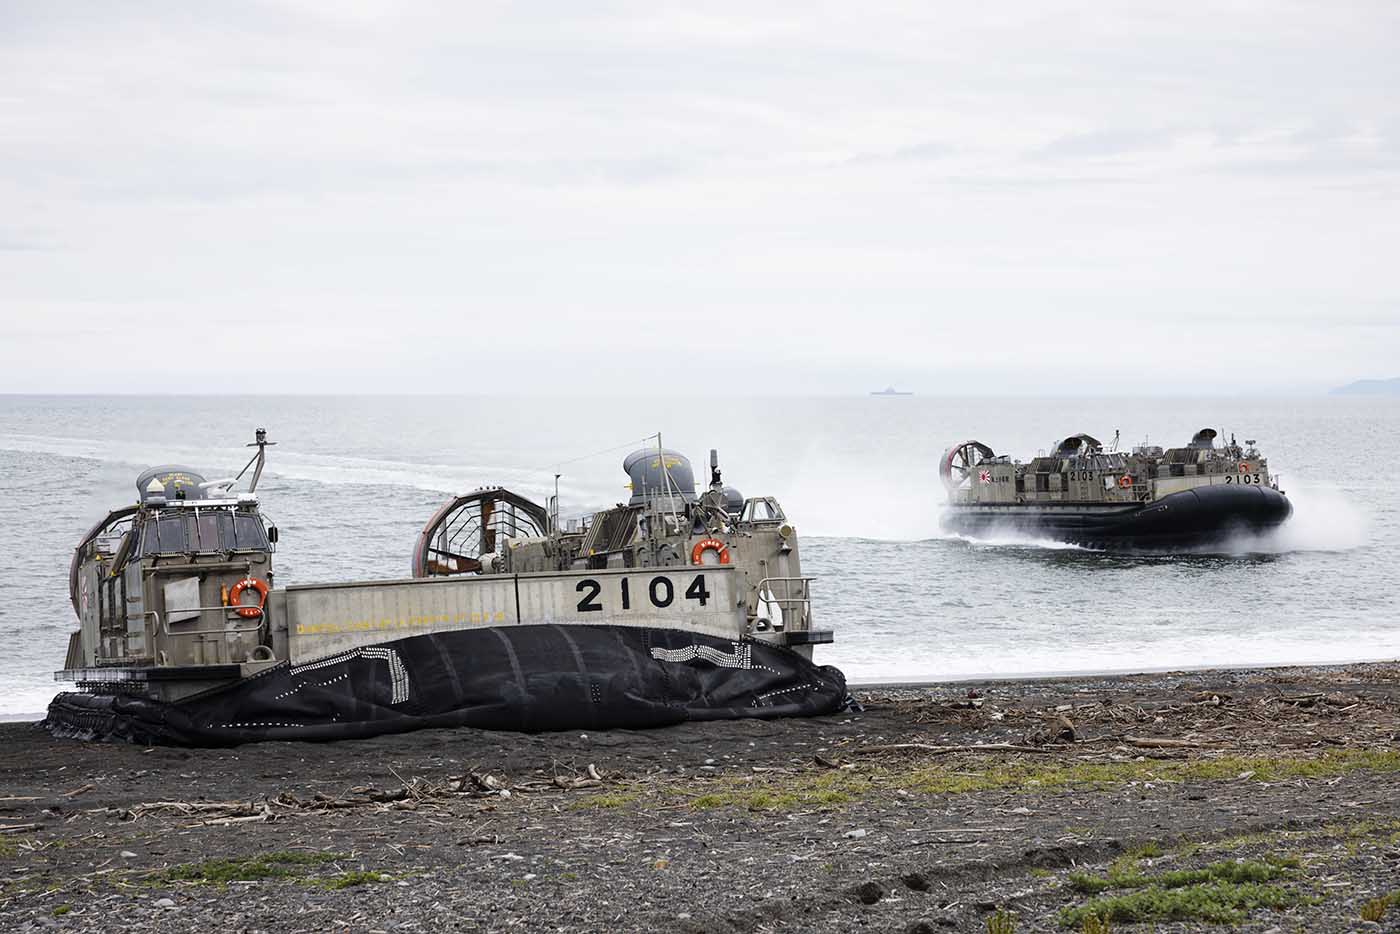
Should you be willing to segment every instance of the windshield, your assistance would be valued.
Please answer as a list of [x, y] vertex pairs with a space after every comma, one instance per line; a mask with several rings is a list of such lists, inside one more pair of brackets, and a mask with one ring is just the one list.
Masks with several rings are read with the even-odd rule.
[[174, 512], [166, 511], [147, 521], [143, 526], [141, 556], [165, 554], [214, 553], [235, 551], [268, 550], [268, 543], [262, 521], [255, 515], [237, 514], [229, 509]]

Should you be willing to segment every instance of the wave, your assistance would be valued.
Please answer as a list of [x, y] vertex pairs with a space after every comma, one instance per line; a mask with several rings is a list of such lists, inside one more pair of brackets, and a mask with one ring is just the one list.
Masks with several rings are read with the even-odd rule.
[[1033, 644], [1022, 647], [974, 643], [955, 653], [925, 645], [905, 645], [899, 653], [889, 653], [882, 643], [854, 644], [844, 632], [821, 661], [838, 666], [852, 683], [1015, 679], [1195, 670], [1227, 670], [1247, 668], [1329, 665], [1390, 661], [1400, 658], [1400, 633], [1379, 634], [1371, 631], [1355, 633], [1356, 639], [1338, 640], [1328, 633], [1304, 637], [1294, 633], [1264, 639], [1261, 635], [1152, 639], [1133, 638], [1115, 639], [1113, 645], [1075, 643], [1072, 653], [1050, 644]]
[[1075, 544], [1006, 530], [982, 537], [974, 537], [959, 533], [944, 533], [927, 540], [958, 542], [974, 547], [1024, 548], [1059, 551], [1086, 551], [1085, 547]]
[[1294, 482], [1288, 492], [1288, 497], [1294, 508], [1292, 516], [1282, 525], [1265, 533], [1236, 535], [1214, 549], [1229, 554], [1278, 554], [1302, 552], [1339, 552], [1357, 549], [1367, 541], [1370, 524], [1369, 518], [1337, 488], [1328, 486], [1300, 486]]
[[71, 688], [49, 682], [32, 683], [8, 687], [0, 697], [0, 720], [10, 719], [31, 720], [42, 719], [52, 698], [62, 690]]
[[[270, 455], [264, 483], [280, 479], [309, 481], [337, 485], [391, 486], [446, 493], [460, 492], [486, 485], [503, 485], [540, 494], [552, 490], [553, 474], [549, 468], [525, 468], [486, 464], [439, 464], [339, 455], [310, 454], [279, 450]], [[246, 463], [251, 453], [243, 447], [117, 442], [94, 439], [11, 433], [0, 435], [0, 450], [84, 459], [132, 467], [133, 481], [137, 471], [158, 463], [188, 463], [211, 477], [233, 475]], [[561, 485], [561, 493], [578, 494], [591, 500], [606, 500], [606, 490]]]

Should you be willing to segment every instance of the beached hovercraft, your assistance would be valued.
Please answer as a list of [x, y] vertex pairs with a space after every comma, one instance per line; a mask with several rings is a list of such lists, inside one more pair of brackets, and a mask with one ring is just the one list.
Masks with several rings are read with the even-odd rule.
[[665, 725], [685, 720], [810, 715], [839, 710], [847, 697], [841, 672], [811, 662], [813, 646], [831, 641], [831, 633], [811, 627], [810, 579], [801, 575], [796, 534], [774, 498], [744, 499], [722, 483], [714, 453], [710, 488], [697, 496], [688, 460], [662, 448], [636, 452], [624, 462], [634, 490], [630, 503], [561, 524], [554, 497], [547, 508], [499, 487], [454, 497], [432, 517], [417, 540], [410, 579], [273, 587], [272, 561], [279, 535], [260, 513], [255, 491], [268, 443], [260, 429], [248, 492], [233, 493], [236, 480], [207, 481], [188, 467], [158, 467], [140, 475], [138, 504], [112, 512], [85, 536], [72, 559], [69, 589], [80, 623], [58, 677], [78, 686], [51, 702], [46, 723], [55, 734], [159, 743], [225, 745], [272, 739], [337, 740], [428, 727], [468, 726], [528, 731]]
[[1053, 452], [1023, 463], [995, 453], [989, 445], [969, 440], [947, 450], [939, 470], [950, 499], [940, 519], [945, 530], [982, 538], [1010, 531], [1103, 549], [1180, 549], [1217, 543], [1239, 533], [1256, 533], [1275, 528], [1288, 518], [1293, 508], [1252, 440], [1216, 445], [1217, 432], [1209, 427], [1197, 432], [1186, 447], [1166, 449], [1143, 444], [1126, 453], [1109, 449], [1087, 434], [1075, 434], [1058, 443]]

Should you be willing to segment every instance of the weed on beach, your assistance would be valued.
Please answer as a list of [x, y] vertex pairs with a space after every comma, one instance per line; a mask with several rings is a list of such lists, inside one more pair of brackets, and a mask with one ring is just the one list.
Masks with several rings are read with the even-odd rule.
[[350, 870], [328, 878], [314, 880], [318, 887], [330, 890], [340, 890], [366, 884], [391, 881], [393, 877], [387, 874], [371, 870]]
[[1363, 921], [1372, 922], [1380, 922], [1392, 908], [1400, 911], [1400, 889], [1387, 895], [1367, 900], [1360, 909], [1360, 917]]
[[1069, 886], [1080, 893], [1097, 894], [1113, 889], [1130, 889], [1156, 886], [1165, 889], [1173, 889], [1215, 881], [1246, 883], [1268, 882], [1286, 876], [1296, 864], [1283, 861], [1267, 862], [1246, 861], [1222, 861], [1195, 869], [1174, 870], [1150, 877], [1138, 869], [1116, 862], [1103, 877], [1077, 872], [1069, 875]]
[[173, 867], [162, 874], [161, 881], [212, 885], [222, 887], [235, 882], [248, 882], [274, 879], [302, 880], [317, 867], [345, 858], [344, 854], [280, 851], [244, 858], [215, 858]]
[[1015, 915], [1008, 912], [1003, 909], [999, 909], [987, 919], [986, 926], [988, 934], [1014, 934], [1016, 927]]
[[1069, 874], [1068, 884], [1073, 891], [1099, 896], [1080, 905], [1063, 909], [1059, 917], [1062, 926], [1087, 930], [1112, 921], [1131, 923], [1192, 920], [1226, 924], [1238, 923], [1248, 912], [1258, 908], [1287, 908], [1307, 902], [1307, 898], [1276, 882], [1295, 875], [1300, 861], [1290, 858], [1270, 858], [1263, 860], [1218, 861], [1198, 868], [1173, 870], [1149, 875], [1136, 865], [1141, 856], [1128, 854], [1113, 863], [1103, 876], [1079, 872]]
[[1177, 782], [1237, 779], [1268, 783], [1297, 778], [1331, 778], [1361, 770], [1382, 773], [1400, 772], [1400, 751], [1382, 749], [1374, 750], [1336, 750], [1314, 758], [1229, 756], [1191, 761], [1136, 761], [1060, 764], [1012, 763], [979, 770], [955, 769], [942, 766], [909, 769], [903, 776], [910, 790], [947, 794], [989, 790], [1024, 789], [1104, 788], [1135, 781]]
[[1247, 912], [1260, 908], [1282, 909], [1302, 904], [1305, 899], [1295, 892], [1278, 885], [1249, 883], [1212, 882], [1175, 889], [1164, 889], [1154, 885], [1126, 894], [1094, 899], [1080, 906], [1061, 911], [1061, 924], [1067, 928], [1081, 927], [1087, 918], [1132, 923], [1167, 921], [1202, 921], [1219, 924], [1234, 924], [1243, 920]]
[[746, 775], [722, 776], [699, 783], [694, 780], [589, 796], [571, 805], [571, 809], [618, 808], [641, 802], [645, 798], [681, 798], [694, 810], [732, 807], [763, 811], [836, 808], [873, 793], [886, 792], [937, 794], [957, 794], [997, 790], [1048, 791], [1075, 789], [1099, 790], [1130, 783], [1236, 780], [1267, 783], [1300, 778], [1325, 779], [1363, 771], [1384, 774], [1400, 772], [1400, 750], [1377, 749], [1373, 750], [1333, 750], [1316, 757], [1225, 757], [1178, 761], [1143, 760], [1055, 763], [1033, 762], [940, 762], [932, 764], [863, 763], [856, 767], [758, 777]]

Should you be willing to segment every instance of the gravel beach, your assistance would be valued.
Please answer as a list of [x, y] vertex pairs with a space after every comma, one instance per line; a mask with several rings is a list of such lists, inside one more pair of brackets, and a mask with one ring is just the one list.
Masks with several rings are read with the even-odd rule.
[[328, 744], [271, 743], [216, 750], [93, 744], [53, 739], [32, 723], [0, 723], [0, 928], [7, 930], [429, 931], [524, 930], [593, 931], [1185, 931], [1231, 924], [1248, 931], [1400, 930], [1400, 663], [862, 689], [855, 693], [865, 710], [806, 720], [722, 722], [643, 731], [525, 735], [468, 730], [434, 731]]

